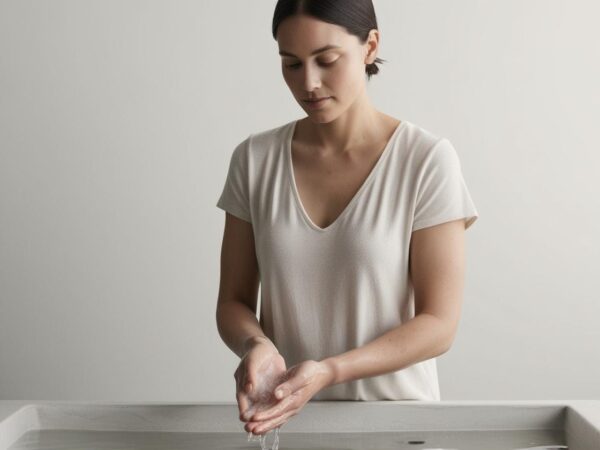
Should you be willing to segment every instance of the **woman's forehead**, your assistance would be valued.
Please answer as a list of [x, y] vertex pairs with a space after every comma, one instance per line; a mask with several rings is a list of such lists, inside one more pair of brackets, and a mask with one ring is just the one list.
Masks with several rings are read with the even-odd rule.
[[314, 17], [301, 14], [287, 17], [279, 24], [277, 34], [277, 40], [281, 50], [293, 52], [293, 46], [300, 50], [311, 52], [316, 49], [329, 44], [337, 45], [341, 46], [345, 44], [350, 36], [346, 29], [338, 25], [323, 21]]

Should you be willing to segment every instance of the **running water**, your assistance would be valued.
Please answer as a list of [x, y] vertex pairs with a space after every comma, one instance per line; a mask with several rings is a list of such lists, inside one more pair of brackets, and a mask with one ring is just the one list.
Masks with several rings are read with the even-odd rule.
[[[249, 406], [248, 410], [253, 414], [257, 411], [265, 410], [276, 404], [279, 400], [274, 395], [273, 390], [286, 379], [286, 372], [282, 372], [278, 373], [275, 368], [271, 360], [265, 367], [260, 369], [258, 379], [256, 385], [248, 396], [249, 398]], [[248, 441], [253, 441], [260, 440], [261, 450], [269, 450], [266, 437], [274, 430], [274, 438], [270, 450], [278, 450], [279, 444], [279, 437], [280, 425], [274, 429], [262, 435], [255, 435], [251, 432], [248, 432]]]
[[271, 433], [272, 430], [267, 433], [263, 435], [255, 435], [251, 432], [248, 433], [248, 441], [253, 441], [260, 440], [261, 450], [277, 450], [278, 450], [279, 444], [279, 433], [280, 427], [276, 427], [274, 431], [275, 432], [275, 436], [271, 445], [270, 449], [269, 448], [267, 442], [267, 435]]

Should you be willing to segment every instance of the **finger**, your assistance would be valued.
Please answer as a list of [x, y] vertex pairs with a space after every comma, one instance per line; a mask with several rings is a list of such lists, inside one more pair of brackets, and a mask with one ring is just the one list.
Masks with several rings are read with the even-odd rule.
[[296, 410], [290, 410], [283, 415], [272, 420], [262, 423], [255, 427], [252, 431], [255, 434], [263, 434], [268, 432], [277, 427], [282, 425], [287, 422], [289, 418], [296, 414]]
[[281, 400], [271, 407], [262, 411], [257, 412], [250, 417], [250, 421], [257, 422], [269, 420], [277, 416], [283, 415], [291, 406], [295, 399], [296, 398], [291, 395]]
[[297, 377], [295, 377], [279, 385], [274, 389], [275, 397], [280, 400], [288, 396], [293, 393], [302, 388], [307, 384], [305, 379]]
[[250, 432], [263, 422], [257, 422], [249, 421], [244, 425], [244, 429], [248, 432]]
[[[234, 375], [236, 382], [237, 389], [243, 391], [248, 392], [253, 380], [253, 376], [251, 375], [251, 371], [249, 367], [245, 367], [239, 366]], [[240, 370], [241, 367], [244, 370]]]
[[236, 397], [238, 402], [238, 406], [239, 410], [240, 420], [243, 420], [242, 416], [248, 409], [249, 405], [249, 401], [248, 394], [251, 390], [252, 386], [252, 383], [247, 381], [250, 378], [248, 374], [243, 375], [245, 376], [237, 377], [236, 375]]
[[311, 378], [307, 375], [306, 371], [300, 368], [295, 371], [293, 367], [288, 375], [289, 378], [278, 384], [273, 391], [276, 399], [281, 399], [307, 386], [311, 382]]
[[236, 396], [238, 404], [239, 412], [239, 416], [240, 420], [244, 421], [243, 416], [244, 414], [249, 412], [251, 408], [250, 407], [250, 402], [248, 396], [242, 391], [237, 391]]
[[290, 413], [292, 414], [296, 413], [299, 409], [297, 405], [291, 399], [288, 403], [287, 408], [284, 409], [278, 414], [273, 415], [269, 418], [265, 420], [254, 420], [254, 415], [252, 420], [248, 421], [248, 430], [253, 430], [262, 425], [272, 424], [277, 421], [288, 416]]
[[246, 396], [243, 392], [240, 392], [239, 389], [236, 393], [236, 397], [238, 405], [240, 420], [242, 420], [242, 415], [246, 410], [248, 406], [248, 400]]
[[251, 376], [249, 369], [245, 374], [241, 381], [240, 390], [242, 390], [246, 393], [250, 393], [253, 383], [253, 376]]

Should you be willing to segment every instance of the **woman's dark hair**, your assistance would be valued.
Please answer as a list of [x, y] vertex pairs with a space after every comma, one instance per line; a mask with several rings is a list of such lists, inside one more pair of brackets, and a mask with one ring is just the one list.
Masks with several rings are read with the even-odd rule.
[[[274, 39], [277, 39], [277, 31], [280, 23], [287, 17], [299, 14], [309, 15], [323, 21], [344, 27], [349, 33], [358, 37], [361, 43], [365, 43], [371, 29], [378, 29], [376, 17], [372, 0], [278, 0], [275, 9], [272, 24], [272, 32]], [[365, 69], [368, 79], [379, 72], [377, 64], [386, 61], [377, 57], [373, 63], [366, 65]]]

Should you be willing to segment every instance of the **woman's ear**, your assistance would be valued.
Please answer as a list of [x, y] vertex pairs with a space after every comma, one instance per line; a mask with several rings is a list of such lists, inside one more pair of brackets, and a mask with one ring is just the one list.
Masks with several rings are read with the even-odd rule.
[[379, 48], [380, 35], [379, 30], [375, 29], [370, 30], [369, 35], [365, 44], [366, 51], [365, 60], [365, 64], [370, 64], [374, 62], [377, 56], [378, 46]]

